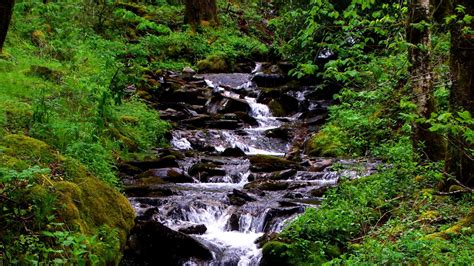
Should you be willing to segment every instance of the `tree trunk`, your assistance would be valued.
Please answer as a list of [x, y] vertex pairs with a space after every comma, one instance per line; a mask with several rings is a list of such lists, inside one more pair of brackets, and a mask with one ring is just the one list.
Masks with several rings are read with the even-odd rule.
[[[411, 45], [409, 49], [409, 57], [411, 64], [410, 70], [411, 76], [411, 82], [419, 116], [426, 119], [430, 118], [431, 113], [435, 111], [435, 103], [433, 95], [433, 79], [430, 58], [431, 39], [429, 25], [419, 27], [424, 23], [431, 23], [430, 4], [430, 0], [411, 0], [409, 20], [407, 30], [407, 40]], [[444, 142], [441, 136], [429, 131], [429, 125], [424, 122], [419, 122], [415, 124], [413, 140], [415, 145], [421, 149], [425, 157], [435, 161], [444, 159], [445, 153], [445, 147]]]
[[[463, 25], [455, 24], [451, 29], [451, 54], [450, 65], [453, 82], [451, 93], [451, 108], [452, 112], [463, 111], [468, 111], [474, 116], [474, 36], [463, 34], [462, 29]], [[451, 134], [449, 137], [449, 144], [448, 153], [446, 159], [446, 172], [455, 176], [461, 182], [470, 187], [474, 187], [474, 161], [469, 153], [469, 149], [474, 149], [474, 145], [470, 144], [460, 135]], [[466, 8], [466, 13], [470, 15], [474, 15], [474, 4], [472, 0], [457, 0], [454, 6], [461, 5]], [[471, 27], [473, 29], [474, 23]]]
[[6, 37], [11, 18], [14, 4], [14, 0], [2, 0], [0, 3], [0, 53], [2, 53], [3, 47]]
[[218, 24], [217, 7], [216, 0], [185, 0], [185, 23], [191, 24], [193, 27], [198, 26], [204, 24], [214, 25]]

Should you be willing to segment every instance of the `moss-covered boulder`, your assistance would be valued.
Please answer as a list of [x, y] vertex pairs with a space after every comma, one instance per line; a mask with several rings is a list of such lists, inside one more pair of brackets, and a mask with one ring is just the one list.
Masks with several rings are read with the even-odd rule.
[[[17, 195], [26, 195], [18, 199], [19, 206], [33, 206], [34, 214], [29, 222], [39, 231], [66, 230], [72, 235], [80, 235], [91, 238], [95, 237], [95, 247], [89, 247], [100, 259], [103, 263], [117, 264], [121, 256], [121, 250], [125, 244], [127, 235], [134, 225], [134, 210], [126, 198], [114, 188], [89, 173], [82, 164], [71, 158], [63, 156], [55, 149], [42, 141], [21, 134], [11, 134], [0, 138], [0, 162], [1, 168], [20, 173], [24, 180], [14, 183], [22, 185], [15, 188]], [[9, 234], [16, 236], [26, 232], [15, 232], [10, 230]], [[51, 240], [45, 245], [61, 245]], [[62, 224], [61, 228], [56, 228], [50, 223]], [[22, 230], [13, 226], [11, 230]], [[106, 236], [100, 237], [107, 230]]]
[[230, 72], [230, 69], [229, 64], [226, 59], [223, 55], [212, 55], [210, 56], [197, 62], [197, 66], [200, 73], [223, 73]]

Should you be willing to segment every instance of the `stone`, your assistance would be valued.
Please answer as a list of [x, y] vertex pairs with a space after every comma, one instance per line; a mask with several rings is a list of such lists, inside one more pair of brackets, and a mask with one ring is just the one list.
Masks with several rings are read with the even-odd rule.
[[158, 177], [166, 183], [194, 183], [194, 179], [182, 170], [178, 168], [162, 168], [158, 169], [151, 169], [142, 174], [138, 177], [140, 179], [154, 177]]
[[252, 81], [256, 83], [259, 87], [264, 87], [268, 88], [273, 87], [277, 87], [283, 85], [288, 82], [288, 79], [284, 76], [280, 74], [267, 74], [259, 72], [260, 73], [257, 73], [253, 76]]
[[300, 167], [296, 163], [279, 157], [266, 155], [257, 155], [249, 158], [250, 162], [251, 162], [251, 166], [250, 170], [254, 172], [271, 172], [284, 170], [291, 169], [297, 169]]
[[296, 175], [297, 174], [297, 170], [293, 169], [286, 169], [288, 170], [279, 171], [271, 173], [268, 177], [268, 179], [275, 180], [285, 180], [290, 179]]
[[212, 253], [202, 244], [193, 238], [185, 234], [173, 230], [156, 221], [139, 222], [139, 220], [136, 225], [132, 230], [128, 242], [128, 247], [124, 253], [124, 261], [131, 262], [137, 265], [153, 265], [159, 262], [163, 265], [175, 265], [182, 264], [191, 259], [196, 259], [205, 261], [213, 259]]
[[284, 190], [288, 189], [290, 183], [282, 181], [264, 180], [257, 180], [249, 183], [244, 186], [244, 189], [249, 190], [256, 190], [254, 189], [265, 191], [277, 191]]
[[221, 154], [222, 156], [231, 157], [242, 157], [246, 156], [245, 152], [243, 152], [240, 148], [236, 147], [232, 148], [226, 148]]
[[204, 234], [207, 230], [207, 228], [204, 224], [201, 224], [197, 225], [193, 225], [186, 227], [180, 228], [178, 231], [185, 234], [195, 234], [200, 235]]
[[235, 189], [234, 189], [232, 193], [230, 193], [227, 195], [230, 203], [231, 205], [240, 206], [241, 206], [247, 203], [248, 202], [256, 201], [257, 200], [253, 197], [242, 191]]
[[[142, 170], [142, 172], [150, 169], [167, 168], [177, 167], [179, 166], [176, 160], [175, 156], [170, 154], [170, 155], [165, 156], [157, 159], [152, 160], [134, 161], [130, 161], [122, 163], [125, 165], [129, 165], [131, 166]], [[120, 168], [122, 166], [119, 166], [119, 170]]]

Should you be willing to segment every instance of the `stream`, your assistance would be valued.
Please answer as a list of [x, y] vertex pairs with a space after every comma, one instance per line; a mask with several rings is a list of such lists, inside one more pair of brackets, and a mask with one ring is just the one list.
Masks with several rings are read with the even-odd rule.
[[[258, 265], [261, 259], [261, 245], [275, 233], [280, 232], [286, 224], [303, 212], [308, 207], [317, 207], [326, 188], [336, 185], [341, 177], [353, 179], [370, 174], [375, 170], [377, 163], [366, 159], [354, 160], [309, 157], [303, 154], [304, 143], [309, 137], [309, 132], [314, 132], [323, 124], [327, 114], [327, 108], [332, 102], [331, 97], [319, 97], [314, 87], [278, 81], [279, 76], [260, 73], [262, 66], [258, 64], [253, 74], [240, 73], [195, 75], [189, 78], [174, 73], [161, 78], [162, 90], [156, 96], [161, 117], [174, 125], [170, 136], [171, 148], [156, 150], [160, 159], [129, 162], [120, 168], [125, 178], [125, 191], [137, 214], [138, 223], [153, 221], [163, 227], [167, 234], [157, 231], [157, 237], [142, 237], [143, 227], [131, 235], [128, 247], [133, 250], [124, 256], [129, 265], [152, 264], [151, 261], [170, 253], [171, 260], [164, 259], [162, 264], [186, 265]], [[173, 241], [186, 242], [186, 248], [169, 248]], [[279, 106], [281, 117], [273, 115], [271, 106]], [[168, 239], [160, 239], [163, 243], [150, 244], [165, 235]], [[190, 254], [189, 249], [203, 251]]]

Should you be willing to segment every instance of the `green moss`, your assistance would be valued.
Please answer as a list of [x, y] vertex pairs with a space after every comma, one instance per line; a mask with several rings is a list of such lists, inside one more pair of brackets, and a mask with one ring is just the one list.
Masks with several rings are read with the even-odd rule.
[[287, 253], [288, 249], [289, 251], [289, 247], [287, 244], [277, 241], [270, 241], [263, 246], [262, 251], [263, 255], [265, 259], [265, 264], [268, 265], [289, 265], [289, 259], [290, 259]]
[[278, 117], [282, 117], [286, 115], [286, 113], [282, 105], [277, 101], [273, 99], [269, 102], [269, 104], [268, 105], [273, 115]]
[[2, 126], [11, 133], [15, 133], [22, 132], [29, 127], [32, 121], [33, 117], [33, 112], [31, 106], [28, 104], [23, 102], [13, 101], [5, 101], [1, 103], [3, 108], [2, 109], [3, 114], [4, 118], [0, 120], [0, 126]]
[[25, 135], [15, 134], [10, 134], [0, 139], [0, 145], [4, 147], [3, 154], [10, 157], [13, 157], [17, 160], [27, 161], [31, 162], [31, 165], [39, 163], [42, 164], [49, 164], [61, 161], [63, 158], [47, 144], [42, 141], [29, 137]]
[[313, 136], [309, 140], [306, 145], [306, 154], [313, 156], [328, 156], [337, 157], [345, 155], [344, 146], [345, 148], [344, 142], [345, 136], [337, 126], [329, 125]]
[[197, 66], [199, 70], [199, 72], [204, 73], [209, 73], [207, 72], [216, 73], [222, 73], [229, 72], [230, 70], [229, 65], [226, 61], [225, 57], [222, 55], [211, 55], [205, 59], [197, 62]]
[[72, 227], [83, 233], [90, 234], [96, 233], [99, 227], [105, 225], [111, 228], [117, 229], [119, 234], [122, 245], [126, 242], [126, 235], [133, 226], [134, 222], [134, 212], [128, 200], [121, 194], [109, 186], [92, 176], [88, 176], [73, 182], [64, 181], [56, 183], [54, 187], [58, 197], [58, 202], [62, 205], [58, 213], [59, 217]]

